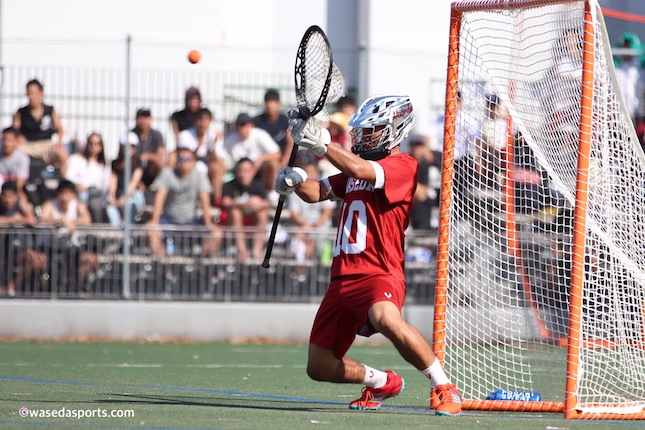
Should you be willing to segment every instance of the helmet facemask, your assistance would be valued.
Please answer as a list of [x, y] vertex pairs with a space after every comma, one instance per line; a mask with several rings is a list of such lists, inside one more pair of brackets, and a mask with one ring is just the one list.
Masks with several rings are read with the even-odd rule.
[[352, 152], [360, 156], [365, 159], [373, 160], [377, 160], [389, 155], [390, 151], [388, 148], [388, 144], [391, 139], [391, 125], [381, 125], [374, 127], [355, 127], [349, 132], [352, 139]]
[[349, 125], [353, 127], [350, 133], [352, 140], [352, 152], [364, 159], [371, 160], [379, 160], [390, 154], [391, 150], [400, 144], [414, 125], [415, 120], [412, 111], [412, 106], [407, 96], [376, 96], [366, 100], [357, 111], [350, 120]]

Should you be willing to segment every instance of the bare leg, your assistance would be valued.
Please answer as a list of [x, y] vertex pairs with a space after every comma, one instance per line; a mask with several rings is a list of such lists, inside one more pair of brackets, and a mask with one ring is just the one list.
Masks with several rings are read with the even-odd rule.
[[21, 253], [19, 260], [20, 269], [17, 275], [8, 285], [8, 293], [11, 294], [15, 293], [16, 286], [22, 284], [27, 277], [36, 270], [44, 271], [47, 263], [47, 258], [45, 254], [29, 249]]
[[148, 226], [150, 227], [146, 230], [149, 242], [149, 244], [153, 256], [158, 257], [163, 257], [165, 254], [161, 242], [162, 232], [155, 226]]
[[344, 357], [340, 360], [336, 358], [331, 350], [325, 349], [310, 343], [307, 370], [308, 376], [313, 380], [337, 383], [362, 383], [365, 377], [365, 369], [362, 364], [348, 357]]
[[238, 251], [238, 260], [243, 261], [248, 257], [248, 253], [246, 245], [246, 240], [245, 233], [243, 228], [243, 224], [244, 216], [241, 210], [236, 207], [232, 207], [229, 211], [229, 225], [235, 229], [234, 234]]
[[369, 310], [369, 319], [373, 326], [377, 330], [390, 340], [403, 358], [412, 365], [419, 370], [423, 370], [429, 367], [435, 360], [435, 356], [429, 344], [417, 329], [403, 319], [399, 310], [392, 302], [386, 301], [375, 303]]
[[253, 258], [262, 258], [262, 251], [264, 247], [266, 228], [268, 224], [268, 214], [267, 210], [262, 210], [255, 214], [257, 223], [256, 226], [258, 230], [255, 234], [253, 241]]

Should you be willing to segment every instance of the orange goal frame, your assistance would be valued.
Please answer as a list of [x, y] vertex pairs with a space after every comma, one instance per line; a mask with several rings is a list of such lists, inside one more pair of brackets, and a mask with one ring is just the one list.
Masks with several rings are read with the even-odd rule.
[[[563, 385], [564, 402], [537, 401], [533, 402], [464, 399], [463, 410], [564, 413], [564, 419], [605, 419], [614, 420], [645, 419], [645, 411], [624, 414], [585, 412], [577, 409], [576, 391], [580, 349], [588, 345], [581, 337], [582, 295], [584, 272], [584, 251], [586, 235], [586, 221], [591, 124], [594, 73], [593, 69], [595, 40], [594, 20], [592, 10], [597, 3], [585, 0], [584, 23], [584, 43], [578, 160], [574, 221], [567, 349], [566, 381]], [[459, 48], [462, 13], [473, 11], [528, 8], [573, 2], [577, 0], [474, 0], [453, 3], [451, 9], [448, 57], [442, 171], [434, 310], [433, 333], [433, 351], [443, 365], [445, 358], [445, 352], [447, 291], [449, 282], [449, 237], [451, 206], [453, 194], [455, 127], [459, 69]], [[514, 211], [510, 210], [507, 222], [509, 249], [519, 249], [513, 216]], [[506, 178], [505, 203], [508, 210], [514, 206], [514, 194], [510, 178]], [[504, 161], [512, 171], [512, 150]], [[511, 136], [509, 132], [509, 149], [512, 149]]]

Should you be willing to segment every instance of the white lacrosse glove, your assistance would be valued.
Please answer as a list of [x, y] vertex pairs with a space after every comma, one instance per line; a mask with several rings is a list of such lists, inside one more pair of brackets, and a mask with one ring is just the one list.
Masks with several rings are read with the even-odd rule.
[[319, 126], [316, 122], [316, 118], [312, 117], [305, 121], [301, 118], [291, 119], [290, 124], [291, 135], [295, 144], [311, 150], [316, 156], [323, 156], [327, 151], [327, 147], [331, 141], [331, 137], [328, 130]]
[[294, 192], [295, 188], [306, 180], [308, 176], [304, 170], [298, 167], [288, 167], [288, 166], [279, 170], [274, 180], [274, 188], [277, 193], [283, 196], [287, 196]]

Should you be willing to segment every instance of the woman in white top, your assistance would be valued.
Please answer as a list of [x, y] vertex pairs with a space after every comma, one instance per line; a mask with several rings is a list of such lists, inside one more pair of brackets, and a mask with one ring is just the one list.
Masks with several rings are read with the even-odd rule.
[[67, 159], [67, 164], [65, 178], [74, 183], [79, 194], [79, 199], [88, 206], [92, 217], [92, 221], [96, 223], [101, 223], [106, 222], [105, 211], [105, 206], [110, 182], [111, 172], [111, 166], [106, 162], [103, 141], [101, 135], [97, 133], [91, 133], [88, 138], [86, 146], [83, 152], [74, 154]]

